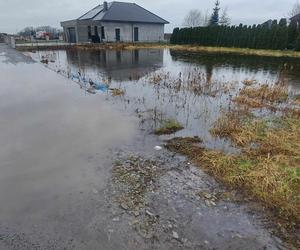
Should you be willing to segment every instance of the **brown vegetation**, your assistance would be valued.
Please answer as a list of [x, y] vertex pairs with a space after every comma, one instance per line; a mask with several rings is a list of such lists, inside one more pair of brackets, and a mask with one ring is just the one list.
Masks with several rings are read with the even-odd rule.
[[279, 104], [288, 100], [288, 89], [287, 84], [283, 83], [277, 83], [279, 84], [271, 85], [265, 84], [257, 86], [246, 86], [241, 89], [238, 96], [232, 100], [236, 103], [245, 106], [249, 108], [263, 108], [263, 107], [271, 109], [271, 110], [275, 108], [274, 104]]
[[[292, 105], [291, 101], [288, 97], [288, 90], [285, 84], [269, 85], [259, 85], [245, 84], [234, 100], [236, 107], [232, 110], [225, 113], [217, 120], [210, 132], [213, 136], [228, 139], [240, 152], [236, 154], [229, 154], [219, 151], [207, 149], [201, 146], [201, 138], [176, 138], [169, 141], [166, 146], [169, 150], [186, 155], [190, 160], [229, 187], [244, 191], [248, 196], [261, 202], [273, 211], [281, 228], [288, 229], [290, 239], [299, 240], [298, 236], [296, 236], [300, 220], [300, 110], [299, 106]], [[253, 112], [257, 108], [266, 108], [277, 112], [271, 115], [259, 116]]]
[[110, 90], [112, 94], [112, 96], [115, 96], [113, 97], [117, 96], [121, 96], [125, 94], [125, 92], [123, 90], [114, 88], [112, 89], [110, 89]]

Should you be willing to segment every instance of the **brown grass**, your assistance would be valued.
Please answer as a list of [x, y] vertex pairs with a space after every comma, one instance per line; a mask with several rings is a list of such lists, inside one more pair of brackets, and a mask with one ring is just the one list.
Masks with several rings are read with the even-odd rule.
[[[225, 113], [219, 118], [210, 131], [213, 136], [230, 140], [234, 146], [241, 150], [239, 154], [233, 155], [218, 151], [205, 149], [200, 145], [201, 141], [199, 138], [176, 138], [168, 142], [166, 147], [172, 151], [186, 155], [189, 159], [228, 186], [243, 191], [249, 196], [261, 202], [271, 210], [280, 223], [280, 228], [288, 229], [286, 237], [292, 241], [294, 245], [299, 243], [299, 235], [300, 213], [300, 110], [297, 106], [293, 106], [288, 98], [286, 85], [277, 85], [271, 86], [261, 85], [254, 87], [246, 86], [240, 92], [235, 100], [236, 106], [232, 111]], [[276, 115], [270, 116], [255, 116], [252, 111], [262, 107], [277, 110]], [[286, 108], [281, 108], [281, 104]]]
[[293, 100], [293, 104], [298, 105], [300, 105], [300, 95], [298, 95], [294, 97]]
[[[291, 149], [291, 144], [285, 145], [289, 147], [280, 146], [276, 151], [284, 150], [280, 153], [269, 155], [262, 155], [250, 153], [244, 153], [240, 155], [229, 155], [219, 151], [207, 150], [199, 145], [200, 140], [192, 138], [176, 138], [167, 142], [167, 148], [172, 151], [185, 155], [194, 163], [228, 187], [243, 191], [244, 195], [261, 202], [274, 214], [279, 229], [286, 234], [283, 236], [295, 245], [299, 239], [297, 235], [297, 226], [300, 222], [300, 199], [299, 195], [300, 185], [300, 155], [294, 155], [297, 149]], [[271, 134], [267, 136], [274, 142], [279, 138], [273, 138]], [[294, 137], [293, 143], [296, 143]], [[293, 156], [288, 155], [292, 153]]]
[[113, 97], [117, 96], [121, 96], [125, 94], [124, 90], [113, 88], [115, 89], [110, 89], [110, 90], [112, 94], [112, 96], [115, 96]]
[[[237, 157], [229, 156], [229, 159], [242, 159], [252, 163], [249, 173], [247, 170], [247, 175], [242, 174], [237, 178], [242, 182], [238, 184], [245, 186], [255, 196], [273, 208], [277, 208], [280, 212], [284, 211], [285, 216], [290, 216], [300, 222], [300, 199], [299, 195], [300, 185], [300, 119], [285, 116], [268, 120], [268, 119], [259, 118], [252, 116], [247, 119], [230, 113], [219, 119], [212, 130], [212, 134], [216, 136], [228, 138], [237, 146], [242, 149], [242, 155]], [[231, 180], [235, 179], [231, 175], [229, 170], [229, 175], [221, 172]], [[239, 167], [235, 163], [227, 167]], [[220, 168], [217, 164], [214, 168]], [[238, 183], [234, 181], [234, 186]]]
[[280, 84], [271, 85], [265, 84], [257, 86], [246, 86], [242, 88], [237, 96], [233, 100], [236, 104], [244, 106], [251, 108], [263, 108], [263, 107], [271, 109], [271, 110], [277, 108], [273, 105], [282, 103], [288, 101], [288, 87], [286, 83], [278, 83]]
[[257, 83], [258, 82], [254, 79], [244, 79], [246, 80], [242, 81], [243, 84], [247, 86], [251, 86]]

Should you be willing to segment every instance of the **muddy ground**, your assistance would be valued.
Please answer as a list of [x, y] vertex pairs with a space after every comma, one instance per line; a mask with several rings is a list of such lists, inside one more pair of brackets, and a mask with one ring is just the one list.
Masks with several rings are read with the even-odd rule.
[[103, 95], [88, 95], [76, 86], [72, 81], [57, 74], [17, 52], [1, 44], [0, 49], [0, 103], [0, 139], [2, 143], [0, 150], [0, 249], [280, 249], [285, 248], [281, 240], [272, 235], [272, 229], [263, 213], [253, 212], [252, 208], [255, 204], [236, 201], [235, 193], [228, 191], [199, 169], [190, 164], [185, 158], [170, 152], [165, 149], [155, 148], [164, 144], [163, 139], [138, 128], [138, 118], [120, 111]]

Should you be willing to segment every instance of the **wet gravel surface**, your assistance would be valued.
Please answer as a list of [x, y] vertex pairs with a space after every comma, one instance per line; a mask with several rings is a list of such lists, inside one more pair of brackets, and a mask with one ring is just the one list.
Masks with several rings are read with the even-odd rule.
[[[29, 111], [20, 108], [29, 104], [27, 99], [16, 102], [20, 110], [15, 113], [23, 118], [37, 112], [37, 107], [44, 110], [46, 116], [50, 114], [50, 118], [66, 117], [71, 112], [74, 116], [68, 116], [67, 128], [74, 124], [74, 133], [64, 137], [68, 130], [58, 133], [60, 127], [55, 127], [56, 121], [52, 122], [45, 118], [39, 118], [38, 122], [33, 121], [28, 123], [33, 129], [32, 135], [25, 137], [29, 130], [21, 130], [19, 136], [11, 134], [2, 135], [11, 129], [5, 126], [0, 138], [8, 140], [16, 140], [16, 144], [0, 150], [0, 156], [4, 159], [0, 164], [0, 189], [5, 191], [0, 192], [0, 249], [144, 249], [283, 249], [281, 241], [272, 235], [264, 221], [263, 215], [252, 213], [247, 203], [234, 202], [234, 195], [221, 186], [212, 178], [179, 156], [165, 150], [161, 139], [137, 128], [138, 119], [113, 110], [114, 105], [100, 97], [96, 100], [74, 92], [72, 82], [61, 77], [18, 53], [8, 48], [4, 45], [0, 45], [1, 65], [0, 70], [6, 74], [25, 74], [14, 80], [23, 82], [27, 78], [31, 81], [30, 90], [37, 84], [43, 93], [36, 101]], [[67, 111], [58, 114], [43, 103], [43, 98], [47, 98], [51, 81], [58, 88], [54, 83], [67, 85], [66, 90], [61, 86], [57, 92], [51, 92], [50, 102], [58, 102], [58, 106], [53, 109]], [[29, 77], [29, 72], [36, 72], [40, 70], [47, 81], [47, 87], [40, 83], [40, 77]], [[7, 123], [13, 123], [15, 118], [1, 107], [0, 114]], [[30, 145], [30, 155], [17, 147], [19, 139], [25, 145]], [[75, 104], [86, 109], [77, 114], [71, 107]], [[42, 142], [35, 143], [45, 133], [50, 133], [49, 137], [41, 138]], [[9, 153], [16, 148], [20, 150], [16, 156]], [[18, 120], [17, 128], [27, 126]], [[100, 114], [96, 112], [95, 106], [102, 107]], [[59, 98], [65, 98], [65, 103], [59, 103]], [[82, 120], [89, 121], [76, 127]], [[155, 146], [162, 146], [161, 150], [156, 150]], [[88, 118], [100, 116], [98, 120]], [[41, 158], [35, 160], [35, 153]], [[97, 130], [100, 123], [102, 132]], [[13, 79], [9, 77], [5, 84]], [[114, 116], [119, 117], [121, 121], [116, 120]], [[111, 123], [117, 125], [111, 129]], [[76, 133], [78, 138], [74, 139]]]

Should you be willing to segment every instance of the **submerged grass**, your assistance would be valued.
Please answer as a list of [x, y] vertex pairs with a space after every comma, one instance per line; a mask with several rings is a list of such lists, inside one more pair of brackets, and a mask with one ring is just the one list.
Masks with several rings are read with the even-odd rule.
[[184, 128], [177, 120], [171, 119], [166, 121], [165, 121], [160, 128], [156, 129], [155, 132], [156, 135], [162, 135], [171, 134], [183, 129]]

